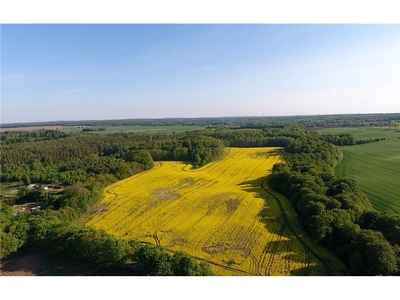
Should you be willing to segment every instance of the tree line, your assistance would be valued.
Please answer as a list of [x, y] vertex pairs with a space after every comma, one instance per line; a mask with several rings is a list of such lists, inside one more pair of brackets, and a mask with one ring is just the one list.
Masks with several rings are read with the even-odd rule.
[[157, 119], [132, 119], [110, 120], [94, 120], [72, 121], [57, 121], [45, 122], [23, 123], [1, 124], [1, 127], [15, 128], [16, 127], [49, 126], [94, 126], [98, 127], [113, 126], [200, 126], [216, 128], [223, 127], [232, 129], [237, 127], [248, 128], [256, 128], [260, 129], [270, 127], [283, 127], [289, 125], [299, 125], [306, 127], [345, 126], [361, 126], [380, 125], [389, 126], [390, 122], [395, 121], [400, 121], [400, 113], [376, 113], [374, 114], [350, 114], [322, 115], [274, 116], [241, 116], [229, 117], [207, 118], [179, 118]]
[[[72, 225], [96, 203], [102, 198], [103, 189], [114, 182], [152, 168], [155, 160], [185, 160], [201, 167], [219, 157], [225, 148], [221, 141], [206, 135], [186, 133], [150, 135], [129, 133], [101, 136], [81, 133], [62, 136], [52, 136], [44, 132], [36, 135], [23, 136], [23, 142], [16, 141], [5, 145], [1, 152], [1, 182], [21, 181], [24, 185], [31, 182], [50, 183], [63, 183], [69, 187], [59, 193], [48, 194], [44, 189], [21, 188], [15, 198], [1, 198], [1, 259], [25, 246], [47, 247], [57, 245], [57, 249], [76, 259], [85, 259], [97, 264], [112, 265], [128, 259], [133, 261], [140, 266], [145, 274], [152, 275], [211, 275], [212, 271], [207, 264], [198, 262], [185, 253], [171, 255], [161, 248], [144, 247], [139, 249], [134, 253], [130, 250], [126, 250], [126, 241], [116, 241], [115, 238], [103, 231]], [[21, 213], [13, 218], [11, 205], [16, 203], [21, 204], [27, 202], [39, 202], [41, 208], [30, 213]], [[150, 266], [146, 258], [152, 260], [159, 256], [161, 265]]]
[[[287, 197], [297, 212], [301, 225], [314, 239], [336, 254], [349, 268], [352, 275], [399, 275], [400, 263], [400, 216], [386, 212], [377, 212], [371, 205], [354, 180], [333, 176], [333, 169], [339, 160], [341, 153], [335, 145], [345, 145], [358, 142], [351, 134], [325, 136], [313, 131], [306, 131], [303, 126], [290, 124], [283, 127], [279, 126], [265, 127], [261, 129], [220, 129], [181, 133], [162, 133], [150, 135], [139, 133], [122, 133], [107, 135], [93, 135], [86, 133], [77, 133], [53, 136], [49, 133], [23, 136], [21, 141], [12, 142], [4, 145], [0, 154], [1, 181], [46, 182], [65, 182], [69, 187], [62, 193], [53, 195], [22, 189], [16, 199], [20, 201], [41, 201], [46, 209], [28, 214], [20, 214], [16, 217], [10, 217], [10, 212], [2, 199], [1, 219], [2, 229], [1, 236], [3, 257], [26, 245], [44, 242], [50, 237], [53, 231], [67, 239], [73, 232], [102, 237], [104, 233], [90, 233], [70, 225], [101, 199], [104, 187], [119, 180], [151, 168], [156, 160], [182, 160], [190, 162], [197, 166], [202, 166], [220, 157], [225, 147], [255, 147], [278, 146], [285, 149], [285, 163], [276, 164], [269, 179], [270, 186]], [[171, 274], [178, 274], [170, 267], [174, 259], [154, 248], [153, 256], [160, 259], [160, 268]], [[79, 247], [85, 247], [82, 239], [72, 239]], [[149, 269], [143, 264], [142, 269], [149, 274], [158, 274]], [[61, 239], [59, 245], [70, 245]], [[63, 251], [73, 251], [67, 246]]]
[[283, 128], [265, 128], [261, 130], [223, 130], [210, 133], [214, 137], [224, 140], [226, 146], [245, 147], [278, 146], [284, 147], [285, 162], [274, 165], [272, 173], [267, 180], [272, 188], [286, 196], [291, 202], [298, 215], [299, 220], [302, 226], [311, 237], [337, 255], [349, 268], [351, 275], [400, 275], [400, 215], [389, 212], [380, 212], [374, 209], [369, 201], [360, 188], [355, 180], [348, 178], [342, 178], [334, 175], [334, 168], [341, 158], [341, 153], [336, 146], [360, 144], [370, 142], [377, 142], [382, 139], [357, 140], [352, 134], [322, 135], [314, 131], [305, 131], [304, 127], [291, 125]]
[[27, 184], [31, 182], [53, 183], [62, 182], [69, 184], [83, 181], [96, 174], [111, 174], [120, 180], [151, 168], [154, 160], [181, 160], [191, 162], [197, 166], [202, 166], [214, 160], [222, 154], [224, 145], [220, 140], [204, 135], [187, 133], [177, 134], [162, 134], [150, 135], [130, 133], [107, 135], [94, 135], [82, 133], [78, 133], [47, 140], [39, 138], [31, 142], [10, 143], [2, 146], [0, 168], [1, 166], [1, 182], [23, 181]]
[[142, 275], [161, 276], [210, 276], [214, 274], [209, 265], [203, 262], [199, 262], [184, 252], [177, 252], [171, 255], [162, 247], [142, 244], [138, 241], [118, 239], [104, 230], [85, 226], [78, 226], [42, 212], [30, 215], [20, 214], [14, 218], [12, 214], [12, 209], [8, 206], [0, 210], [2, 248], [0, 248], [0, 259], [17, 250], [23, 245], [30, 245], [42, 249], [54, 250], [65, 254], [75, 260], [84, 262], [100, 268], [121, 267], [127, 262], [135, 263]]
[[333, 175], [333, 169], [339, 158], [340, 154], [335, 146], [329, 143], [322, 137], [315, 134], [305, 133], [305, 138], [296, 140], [286, 145], [284, 150], [288, 153], [286, 162], [274, 165], [272, 174], [269, 178], [269, 183], [272, 188], [286, 196], [291, 202], [297, 213], [302, 226], [314, 239], [336, 254], [349, 268], [352, 275], [399, 275], [400, 265], [400, 216], [392, 213], [376, 211], [362, 192], [354, 179], [344, 178]]
[[340, 133], [336, 134], [325, 134], [321, 135], [322, 138], [329, 143], [333, 144], [337, 146], [341, 146], [356, 145], [374, 142], [377, 142], [382, 141], [387, 139], [383, 137], [379, 138], [358, 139], [352, 134], [348, 133], [347, 133]]

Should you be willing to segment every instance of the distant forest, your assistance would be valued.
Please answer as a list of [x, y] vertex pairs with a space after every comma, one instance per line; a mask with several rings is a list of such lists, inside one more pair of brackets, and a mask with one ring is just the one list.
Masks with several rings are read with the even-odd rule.
[[152, 126], [174, 126], [178, 125], [189, 126], [208, 126], [212, 127], [219, 126], [244, 126], [257, 127], [261, 128], [267, 126], [285, 126], [291, 124], [301, 125], [305, 127], [340, 126], [363, 126], [378, 125], [387, 126], [392, 121], [400, 121], [400, 113], [380, 114], [352, 114], [330, 115], [287, 116], [270, 117], [266, 116], [215, 117], [205, 118], [174, 118], [152, 119], [132, 119], [110, 120], [95, 120], [73, 121], [58, 121], [2, 124], [0, 127], [12, 128], [21, 127], [44, 126], [96, 126], [100, 127], [105, 126], [129, 126], [133, 125]]

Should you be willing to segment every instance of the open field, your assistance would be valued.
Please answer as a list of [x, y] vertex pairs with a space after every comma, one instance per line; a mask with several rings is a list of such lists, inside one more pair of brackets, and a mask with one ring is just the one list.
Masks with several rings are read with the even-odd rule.
[[18, 182], [4, 183], [2, 182], [0, 186], [0, 195], [6, 197], [13, 197], [17, 196], [18, 193], [20, 188], [22, 187], [22, 182]]
[[72, 131], [82, 131], [82, 128], [91, 127], [89, 126], [37, 126], [25, 127], [21, 126], [23, 127], [9, 127], [11, 128], [4, 127], [0, 127], [0, 132], [13, 131], [28, 131], [47, 130], [53, 130]]
[[376, 209], [392, 211], [400, 213], [400, 130], [390, 130], [387, 128], [370, 127], [362, 128], [339, 128], [322, 130], [321, 133], [351, 133], [360, 139], [385, 137], [388, 140], [377, 142], [351, 146], [339, 147], [343, 153], [343, 160], [336, 166], [335, 173], [340, 176], [347, 176], [356, 179], [362, 189]]
[[[105, 134], [125, 132], [151, 133], [166, 132], [181, 132], [198, 130], [205, 129], [205, 127], [199, 126], [185, 126], [181, 125], [167, 126], [150, 126], [133, 125], [129, 126], [101, 126], [106, 128], [104, 131], [86, 131], [89, 133], [101, 134]], [[0, 132], [13, 131], [34, 131], [46, 129], [47, 130], [57, 130], [62, 131], [67, 133], [71, 133], [82, 132], [82, 128], [91, 128], [95, 126], [32, 126], [30, 127], [15, 127], [5, 128], [7, 127], [0, 128]]]
[[[218, 275], [324, 275], [327, 271], [327, 266], [320, 261], [328, 261], [334, 265], [338, 265], [337, 260], [321, 247], [311, 243], [298, 225], [296, 215], [287, 199], [260, 186], [273, 165], [281, 160], [279, 148], [228, 148], [224, 158], [199, 169], [192, 169], [190, 165], [177, 162], [158, 162], [153, 169], [116, 183], [106, 188], [104, 198], [97, 208], [97, 212], [87, 225], [104, 229], [120, 238], [135, 239], [156, 245], [161, 245], [172, 252], [182, 250], [199, 259], [207, 261]], [[282, 204], [286, 217], [282, 217], [278, 201]], [[322, 259], [316, 257], [316, 251]], [[305, 239], [309, 246], [304, 244]]]
[[[165, 132], [181, 132], [205, 129], [204, 127], [198, 126], [178, 126], [180, 125], [172, 126], [149, 126], [134, 125], [130, 126], [105, 126], [105, 131], [88, 131], [88, 133], [101, 134], [119, 133], [124, 132], [152, 133]], [[74, 132], [80, 132], [83, 130], [80, 128], [73, 128], [69, 129], [62, 130], [67, 133]]]

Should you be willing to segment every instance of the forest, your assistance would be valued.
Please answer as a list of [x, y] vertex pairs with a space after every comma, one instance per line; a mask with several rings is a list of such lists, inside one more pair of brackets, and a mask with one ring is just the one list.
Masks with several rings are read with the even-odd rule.
[[[79, 221], [102, 197], [104, 188], [113, 183], [152, 168], [155, 161], [184, 161], [192, 163], [196, 167], [201, 167], [222, 157], [225, 147], [283, 147], [285, 162], [275, 165], [268, 181], [271, 188], [287, 197], [296, 211], [301, 225], [312, 238], [338, 256], [348, 268], [351, 275], [400, 275], [400, 215], [393, 213], [376, 211], [363, 193], [355, 180], [334, 175], [334, 168], [341, 158], [342, 153], [337, 146], [382, 142], [380, 138], [358, 139], [351, 134], [323, 134], [309, 128], [319, 126], [388, 126], [392, 120], [400, 120], [400, 114], [377, 115], [351, 115], [316, 117], [272, 118], [170, 119], [162, 121], [136, 120], [136, 124], [168, 124], [205, 125], [209, 129], [179, 133], [121, 133], [97, 135], [90, 132], [68, 133], [50, 130], [1, 132], [1, 184], [3, 189], [7, 183], [20, 182], [23, 186], [14, 197], [1, 195], [1, 208], [0, 212], [1, 238], [0, 258], [5, 258], [22, 248], [29, 247], [59, 251], [75, 259], [107, 267], [121, 265], [128, 260], [137, 263], [143, 275], [213, 275], [210, 267], [205, 263], [197, 261], [185, 253], [177, 252], [172, 255], [161, 247], [142, 244], [134, 240], [120, 240], [102, 230], [82, 226]], [[29, 202], [40, 203], [40, 210], [15, 215], [11, 206]], [[77, 123], [73, 125], [105, 126], [132, 124], [132, 120], [90, 121]], [[66, 188], [56, 193], [50, 193], [42, 189], [31, 189], [26, 186], [37, 182], [50, 186], [62, 185]], [[64, 121], [63, 125], [72, 125]]]
[[198, 125], [196, 126], [218, 127], [222, 126], [237, 127], [241, 127], [264, 128], [268, 126], [279, 127], [285, 126], [289, 124], [295, 124], [307, 127], [345, 126], [371, 126], [369, 125], [385, 126], [389, 125], [390, 121], [400, 121], [400, 113], [376, 113], [374, 114], [339, 114], [333, 115], [279, 116], [274, 117], [270, 116], [246, 116], [207, 118], [175, 118], [153, 119], [130, 119], [108, 120], [67, 121], [36, 122], [30, 123], [17, 123], [1, 124], [1, 127], [8, 128], [40, 126], [95, 126], [99, 127], [110, 126], [129, 126], [133, 125], [152, 126], [173, 126], [178, 125], [191, 126]]

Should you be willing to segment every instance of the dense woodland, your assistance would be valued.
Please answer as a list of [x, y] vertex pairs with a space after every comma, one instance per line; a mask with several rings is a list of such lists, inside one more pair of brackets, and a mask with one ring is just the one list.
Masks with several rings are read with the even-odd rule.
[[[103, 136], [82, 133], [66, 135], [44, 130], [33, 133], [13, 133], [12, 138], [2, 145], [1, 158], [1, 183], [20, 181], [25, 185], [36, 183], [62, 184], [68, 186], [62, 193], [50, 194], [43, 189], [31, 189], [27, 187], [19, 190], [17, 197], [3, 197], [0, 215], [1, 227], [1, 239], [0, 258], [3, 258], [25, 246], [43, 247], [63, 252], [75, 259], [86, 261], [102, 267], [118, 266], [127, 260], [135, 262], [140, 266], [144, 275], [214, 275], [207, 264], [198, 262], [183, 252], [179, 252], [171, 255], [160, 247], [144, 246], [134, 241], [119, 240], [102, 230], [77, 226], [78, 219], [94, 204], [100, 200], [105, 186], [138, 173], [153, 168], [154, 160], [183, 160], [192, 162], [196, 166], [202, 166], [220, 157], [224, 149], [223, 142], [207, 135], [189, 133], [185, 134], [168, 134], [148, 135], [128, 133]], [[14, 217], [11, 205], [33, 202], [40, 203], [41, 210], [28, 214], [22, 213]]]
[[235, 127], [242, 127], [263, 128], [267, 126], [285, 126], [290, 124], [299, 125], [306, 127], [345, 126], [366, 126], [375, 125], [388, 126], [391, 121], [400, 121], [400, 113], [380, 113], [378, 114], [372, 114], [318, 115], [278, 116], [274, 117], [266, 116], [242, 116], [230, 117], [208, 118], [177, 118], [155, 119], [131, 119], [109, 120], [64, 121], [39, 122], [29, 123], [23, 123], [1, 124], [1, 127], [13, 128], [18, 127], [43, 126], [94, 126], [98, 127], [111, 126], [129, 126], [133, 125], [152, 126], [167, 126], [184, 125], [188, 126], [195, 125], [199, 126], [216, 127], [224, 126]]
[[70, 184], [80, 181], [84, 181], [93, 175], [104, 174], [114, 175], [119, 180], [153, 167], [153, 160], [177, 160], [190, 161], [198, 166], [202, 166], [214, 160], [222, 154], [224, 145], [221, 141], [206, 135], [189, 133], [181, 134], [163, 134], [149, 135], [130, 133], [123, 133], [104, 136], [80, 133], [67, 135], [61, 134], [54, 139], [52, 131], [43, 131], [39, 139], [33, 140], [30, 134], [20, 142], [2, 144], [1, 179], [4, 182], [23, 180], [26, 184], [32, 182], [53, 183], [62, 181]]
[[[211, 129], [181, 133], [160, 133], [156, 134], [122, 133], [98, 135], [87, 132], [66, 134], [59, 131], [44, 130], [32, 132], [7, 132], [1, 134], [1, 182], [62, 184], [68, 187], [60, 193], [50, 194], [43, 190], [21, 189], [16, 197], [2, 197], [0, 217], [1, 231], [1, 259], [23, 247], [30, 246], [48, 248], [62, 252], [78, 260], [82, 260], [106, 267], [120, 265], [127, 261], [138, 263], [143, 275], [211, 275], [212, 271], [207, 264], [199, 263], [185, 253], [170, 254], [160, 247], [140, 244], [136, 241], [119, 240], [102, 230], [79, 226], [79, 220], [96, 203], [100, 200], [105, 186], [153, 167], [154, 161], [165, 160], [187, 161], [198, 167], [220, 158], [226, 146], [237, 147], [259, 147], [278, 146], [284, 148], [285, 163], [275, 165], [268, 182], [272, 188], [286, 196], [292, 203], [304, 228], [312, 238], [336, 254], [349, 268], [351, 275], [400, 275], [400, 216], [392, 213], [375, 211], [354, 180], [333, 176], [333, 169], [342, 156], [336, 145], [351, 145], [370, 142], [379, 142], [381, 139], [358, 140], [350, 134], [322, 135], [315, 131], [306, 131], [300, 117], [289, 122], [280, 120], [256, 121], [235, 119], [225, 126], [226, 119], [205, 120], [168, 120], [174, 124], [181, 122], [185, 124], [215, 126]], [[307, 126], [326, 126], [336, 121], [369, 122], [388, 122], [400, 119], [400, 114], [388, 115], [369, 115], [358, 117], [328, 116], [322, 124], [317, 117], [308, 119]], [[29, 213], [23, 213], [13, 216], [12, 204], [26, 202], [39, 202], [42, 209]], [[88, 121], [86, 125], [104, 126], [106, 121]], [[128, 120], [120, 120], [116, 125], [127, 124]]]
[[303, 227], [312, 237], [337, 255], [349, 268], [352, 275], [399, 275], [400, 259], [400, 215], [387, 212], [379, 212], [374, 209], [355, 181], [348, 178], [342, 178], [333, 175], [333, 168], [340, 156], [337, 148], [317, 136], [308, 133], [307, 139], [299, 139], [285, 146], [285, 150], [288, 154], [286, 164], [276, 164], [269, 179], [269, 183], [273, 189], [285, 195], [291, 202], [298, 214], [299, 219]]

